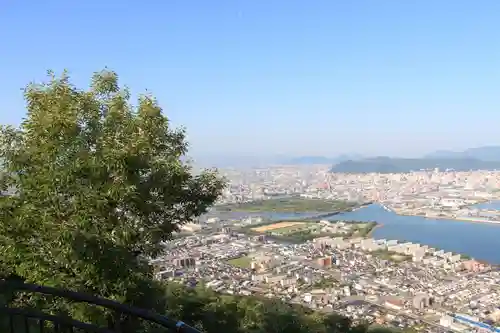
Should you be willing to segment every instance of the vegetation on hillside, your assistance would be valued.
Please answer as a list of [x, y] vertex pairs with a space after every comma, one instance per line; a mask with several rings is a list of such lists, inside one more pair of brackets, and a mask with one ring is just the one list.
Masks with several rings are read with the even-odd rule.
[[260, 332], [265, 333], [297, 333], [301, 332], [328, 333], [336, 332], [341, 333], [357, 332], [361, 333], [366, 332], [368, 326], [364, 324], [354, 325], [348, 318], [334, 314], [328, 315], [317, 312], [298, 305], [290, 305], [279, 300], [245, 296], [219, 295], [202, 287], [188, 288], [171, 283], [166, 289], [167, 305], [171, 315], [193, 325], [204, 332], [213, 333], [227, 332], [232, 333]]
[[[277, 300], [262, 300], [250, 297], [221, 296], [201, 288], [193, 289], [173, 284], [166, 285], [153, 279], [153, 270], [148, 260], [162, 254], [161, 243], [170, 239], [178, 227], [205, 212], [216, 200], [225, 184], [215, 172], [207, 171], [195, 175], [189, 166], [180, 159], [187, 151], [184, 130], [172, 129], [155, 98], [141, 95], [135, 107], [131, 105], [129, 92], [118, 85], [117, 75], [109, 70], [94, 74], [90, 90], [80, 90], [71, 84], [68, 76], [56, 77], [51, 74], [47, 84], [29, 85], [25, 91], [27, 117], [19, 128], [2, 127], [0, 135], [0, 156], [5, 172], [0, 179], [0, 192], [15, 188], [14, 194], [0, 196], [0, 275], [6, 278], [18, 278], [29, 282], [87, 293], [159, 312], [180, 319], [209, 333], [264, 332], [365, 332], [366, 326], [353, 326], [347, 318], [333, 315], [327, 317], [300, 307], [293, 307]], [[115, 315], [89, 307], [44, 297], [15, 299], [3, 294], [0, 300], [71, 316], [78, 320], [122, 326], [122, 332], [142, 332], [139, 322], [123, 320]]]

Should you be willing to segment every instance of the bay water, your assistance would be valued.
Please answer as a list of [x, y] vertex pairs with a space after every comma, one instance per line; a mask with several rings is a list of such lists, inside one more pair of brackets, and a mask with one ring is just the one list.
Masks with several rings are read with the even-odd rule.
[[[500, 224], [494, 224], [441, 219], [432, 219], [419, 216], [402, 216], [386, 210], [378, 204], [373, 204], [358, 210], [332, 216], [329, 220], [377, 221], [379, 225], [372, 234], [372, 238], [413, 242], [460, 254], [465, 254], [476, 259], [486, 261], [493, 264], [500, 264]], [[494, 202], [477, 207], [484, 209], [500, 209], [500, 203]]]

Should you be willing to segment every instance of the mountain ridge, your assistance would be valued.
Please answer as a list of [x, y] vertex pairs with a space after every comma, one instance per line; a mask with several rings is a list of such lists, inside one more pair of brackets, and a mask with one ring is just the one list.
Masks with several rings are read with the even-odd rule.
[[500, 161], [500, 146], [482, 146], [480, 147], [470, 148], [463, 151], [439, 150], [428, 154], [423, 157], [425, 158], [470, 158], [477, 159], [485, 161]]
[[358, 160], [364, 158], [362, 155], [356, 154], [342, 154], [332, 158], [323, 156], [301, 156], [283, 160], [284, 164], [296, 165], [319, 164], [334, 164], [350, 160]]
[[[194, 157], [195, 163], [205, 166], [226, 168], [224, 167], [262, 167], [272, 165], [312, 165], [316, 164], [331, 165], [337, 165], [341, 163], [346, 163], [350, 161], [360, 161], [378, 159], [379, 163], [381, 159], [390, 163], [392, 159], [401, 159], [408, 160], [408, 158], [382, 156], [374, 157], [370, 157], [355, 153], [348, 153], [330, 157], [323, 155], [310, 155], [294, 156], [282, 154], [267, 155], [257, 156], [253, 154], [221, 155], [206, 154]], [[490, 146], [473, 147], [462, 151], [444, 150], [437, 150], [413, 159], [414, 160], [454, 160], [461, 159], [500, 162], [500, 146]], [[449, 162], [444, 163], [445, 167], [452, 168], [457, 164]]]
[[356, 161], [350, 160], [336, 164], [331, 168], [331, 172], [344, 173], [403, 173], [421, 170], [436, 169], [444, 170], [448, 169], [458, 171], [494, 170], [500, 170], [500, 161], [487, 161], [470, 158], [402, 158], [380, 157], [369, 158]]

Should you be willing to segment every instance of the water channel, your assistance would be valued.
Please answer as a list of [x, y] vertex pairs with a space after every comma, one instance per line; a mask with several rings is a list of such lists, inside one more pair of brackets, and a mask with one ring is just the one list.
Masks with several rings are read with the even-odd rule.
[[[493, 224], [440, 219], [430, 219], [419, 216], [402, 216], [386, 210], [381, 205], [374, 204], [351, 212], [335, 215], [324, 219], [336, 220], [377, 221], [380, 225], [372, 232], [372, 237], [379, 239], [393, 239], [401, 241], [410, 241], [456, 253], [465, 254], [473, 258], [500, 265], [500, 224]], [[266, 220], [308, 219], [322, 213], [316, 212], [302, 212], [298, 213], [288, 212], [260, 212], [256, 213], [240, 212], [232, 212], [222, 213], [216, 214], [223, 219], [240, 219], [251, 216], [259, 216]], [[500, 201], [476, 205], [475, 207], [482, 209], [500, 210]]]

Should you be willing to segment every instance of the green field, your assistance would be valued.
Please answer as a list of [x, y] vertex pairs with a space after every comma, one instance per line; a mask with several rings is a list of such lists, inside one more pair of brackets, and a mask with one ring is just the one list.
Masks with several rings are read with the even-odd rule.
[[408, 255], [402, 254], [398, 254], [398, 253], [386, 250], [379, 250], [371, 252], [371, 254], [381, 259], [396, 262], [411, 261], [412, 257]]
[[316, 224], [312, 223], [305, 223], [302, 225], [298, 225], [271, 230], [271, 232], [278, 234], [284, 235], [297, 233], [311, 230], [314, 226]]
[[371, 233], [374, 231], [377, 226], [377, 222], [370, 222], [366, 223], [360, 223], [360, 224], [356, 226], [356, 229], [351, 236], [356, 237], [370, 237]]
[[357, 206], [359, 204], [352, 202], [301, 198], [293, 197], [295, 198], [285, 198], [264, 200], [245, 203], [222, 205], [215, 208], [219, 211], [252, 212], [319, 212], [317, 213], [326, 212], [330, 212], [343, 211]]
[[250, 268], [252, 259], [250, 257], [246, 256], [242, 257], [236, 258], [226, 261], [231, 265], [236, 267], [245, 268]]
[[[377, 225], [377, 222], [344, 221], [343, 222], [354, 225], [350, 232], [344, 233], [338, 233], [322, 232], [318, 230], [319, 226], [318, 221], [302, 219], [294, 221], [290, 220], [266, 222], [247, 226], [241, 229], [241, 231], [252, 234], [265, 234], [278, 241], [284, 241], [294, 243], [300, 243], [320, 237], [341, 237], [345, 238], [360, 237], [370, 237], [370, 235]], [[286, 223], [289, 222], [299, 222], [300, 224], [280, 227], [276, 227], [281, 223]], [[267, 226], [270, 228], [263, 228]], [[319, 231], [317, 233], [313, 231]]]

